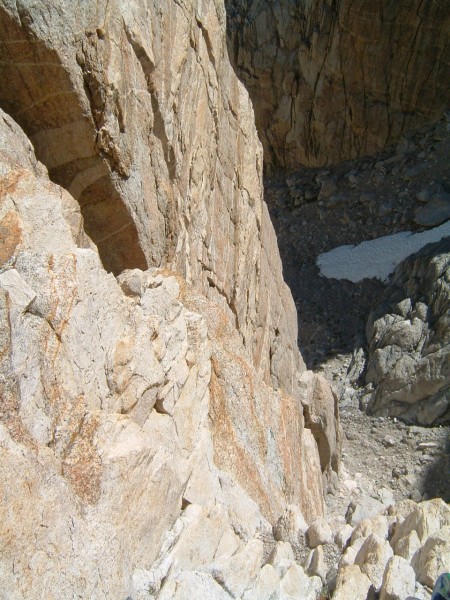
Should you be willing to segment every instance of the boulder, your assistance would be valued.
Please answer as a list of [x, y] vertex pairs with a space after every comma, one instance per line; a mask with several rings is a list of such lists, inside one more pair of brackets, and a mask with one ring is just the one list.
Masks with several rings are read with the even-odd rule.
[[433, 588], [438, 576], [447, 571], [450, 563], [450, 526], [445, 526], [437, 532], [428, 537], [422, 547], [416, 552], [411, 561], [412, 566], [416, 574], [417, 579], [420, 583], [429, 587]]
[[421, 503], [410, 508], [409, 512], [403, 520], [395, 526], [394, 532], [390, 542], [395, 549], [398, 541], [411, 533], [415, 531], [420, 542], [422, 544], [431, 536], [446, 527], [450, 526], [450, 508], [442, 499], [438, 498]]
[[278, 541], [277, 543], [271, 551], [267, 560], [267, 564], [272, 565], [276, 571], [277, 575], [281, 578], [287, 570], [295, 561], [293, 550], [291, 545], [287, 542]]
[[326, 564], [324, 550], [323, 546], [319, 545], [311, 552], [307, 559], [305, 566], [306, 573], [310, 576], [315, 576], [320, 577], [323, 583], [325, 583], [328, 569]]
[[352, 536], [354, 529], [351, 525], [345, 524], [337, 531], [334, 537], [334, 541], [335, 543], [341, 551], [346, 547], [350, 540]]
[[333, 600], [349, 600], [350, 598], [353, 600], [367, 600], [368, 594], [372, 584], [369, 578], [363, 573], [358, 565], [348, 565], [338, 571], [336, 586], [333, 596]]
[[283, 514], [278, 520], [273, 531], [275, 540], [288, 542], [294, 546], [299, 545], [300, 541], [299, 537], [304, 534], [308, 527], [300, 510], [296, 505], [288, 505]]
[[301, 566], [294, 563], [286, 572], [281, 580], [279, 588], [274, 595], [273, 600], [316, 600], [317, 596], [322, 588], [322, 580], [318, 577], [308, 577]]
[[348, 524], [355, 526], [362, 521], [374, 517], [384, 509], [383, 504], [379, 501], [372, 497], [367, 495], [360, 495], [349, 504], [346, 516]]
[[386, 565], [389, 560], [393, 555], [393, 551], [388, 541], [374, 534], [372, 534], [366, 538], [355, 559], [355, 564], [359, 566], [362, 572], [368, 576], [376, 591], [380, 590]]
[[330, 544], [332, 540], [332, 532], [330, 527], [325, 518], [319, 518], [314, 521], [309, 527], [306, 532], [306, 541], [309, 548], [315, 548], [320, 545]]
[[414, 569], [410, 566], [408, 561], [398, 556], [394, 556], [389, 559], [384, 573], [383, 578], [380, 596], [380, 600], [403, 600], [409, 596], [413, 596], [415, 589], [415, 574]]
[[439, 242], [425, 246], [422, 250], [406, 259], [397, 267], [380, 304], [370, 315], [367, 326], [368, 356], [366, 382], [375, 388], [366, 410], [372, 414], [399, 417], [409, 422], [416, 422], [422, 425], [429, 425], [446, 422], [450, 417], [450, 356], [449, 352], [450, 326], [450, 238], [445, 238]]

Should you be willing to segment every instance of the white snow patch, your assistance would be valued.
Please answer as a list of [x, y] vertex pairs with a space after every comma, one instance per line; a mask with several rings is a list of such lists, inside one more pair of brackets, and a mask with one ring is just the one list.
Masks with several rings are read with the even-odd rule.
[[393, 272], [397, 265], [410, 255], [416, 252], [429, 243], [436, 242], [450, 235], [450, 220], [438, 227], [414, 234], [408, 231], [398, 233], [363, 242], [355, 246], [351, 245], [340, 246], [328, 252], [319, 255], [316, 261], [322, 275], [328, 278], [346, 279], [356, 283], [365, 278], [377, 278], [383, 281], [387, 280], [389, 274]]

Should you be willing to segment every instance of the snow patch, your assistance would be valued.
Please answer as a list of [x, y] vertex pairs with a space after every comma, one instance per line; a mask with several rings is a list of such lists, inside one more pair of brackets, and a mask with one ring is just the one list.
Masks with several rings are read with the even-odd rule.
[[406, 231], [363, 242], [355, 246], [351, 245], [340, 246], [328, 252], [320, 254], [316, 261], [322, 275], [328, 278], [346, 279], [355, 283], [367, 278], [377, 278], [385, 282], [397, 265], [410, 255], [418, 252], [421, 248], [430, 243], [436, 242], [450, 235], [450, 220], [440, 226], [416, 234]]

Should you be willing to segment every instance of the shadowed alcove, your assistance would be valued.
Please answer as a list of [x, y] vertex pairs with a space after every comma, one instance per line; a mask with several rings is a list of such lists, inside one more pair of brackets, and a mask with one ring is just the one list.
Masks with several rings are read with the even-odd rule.
[[25, 11], [19, 12], [21, 23], [17, 22], [4, 8], [0, 7], [0, 82], [0, 107], [15, 119], [29, 137], [34, 146], [37, 158], [48, 168], [50, 179], [69, 191], [79, 203], [83, 214], [85, 230], [97, 246], [104, 268], [116, 275], [126, 269], [137, 268], [145, 270], [147, 265], [134, 222], [124, 202], [114, 185], [107, 161], [101, 157], [95, 143], [97, 131], [93, 119], [84, 112], [75, 87], [56, 53], [35, 37], [30, 29], [31, 18]]

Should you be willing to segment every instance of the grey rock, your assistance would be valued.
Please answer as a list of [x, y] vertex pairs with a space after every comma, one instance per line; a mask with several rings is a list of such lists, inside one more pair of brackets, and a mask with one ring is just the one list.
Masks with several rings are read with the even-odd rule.
[[[269, 170], [279, 166], [291, 170], [300, 165], [321, 166], [372, 153], [390, 141], [396, 141], [406, 130], [420, 126], [443, 112], [448, 103], [448, 90], [446, 86], [446, 62], [449, 50], [441, 30], [447, 16], [447, 7], [440, 3], [431, 3], [423, 15], [423, 25], [417, 32], [417, 15], [414, 6], [405, 0], [385, 5], [381, 14], [377, 5], [369, 0], [361, 0], [357, 7], [351, 0], [344, 0], [335, 4], [313, 1], [295, 2], [288, 0], [227, 0], [228, 16], [229, 53], [252, 98], [256, 121], [264, 149], [265, 166]], [[399, 156], [389, 163], [380, 165], [385, 168], [401, 164], [404, 157]], [[398, 150], [410, 153], [413, 145], [406, 141]], [[419, 175], [413, 164], [407, 172], [410, 177]], [[404, 56], [408, 56], [410, 66], [405, 73]], [[376, 174], [385, 177], [380, 169]], [[360, 81], [365, 72], [364, 85]]]
[[348, 508], [346, 518], [348, 524], [355, 526], [362, 521], [376, 516], [380, 512], [382, 511], [384, 507], [382, 503], [370, 496], [362, 495], [351, 502]]
[[371, 314], [367, 325], [368, 357], [366, 384], [372, 384], [374, 392], [366, 396], [363, 405], [370, 414], [399, 417], [406, 421], [427, 425], [446, 422], [450, 417], [450, 238], [445, 238], [439, 242], [427, 246], [407, 259], [397, 267], [381, 302]]

